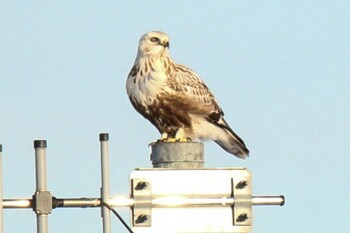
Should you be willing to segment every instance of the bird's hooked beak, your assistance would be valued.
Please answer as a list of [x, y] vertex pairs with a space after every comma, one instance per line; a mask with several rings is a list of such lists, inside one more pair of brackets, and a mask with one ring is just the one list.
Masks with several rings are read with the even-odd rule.
[[160, 42], [160, 43], [163, 47], [168, 48], [169, 48], [170, 44], [169, 46], [169, 41], [165, 40], [163, 41]]

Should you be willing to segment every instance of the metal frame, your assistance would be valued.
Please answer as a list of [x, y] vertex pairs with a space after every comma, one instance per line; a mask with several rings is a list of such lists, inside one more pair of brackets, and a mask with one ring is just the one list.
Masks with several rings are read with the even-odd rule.
[[103, 227], [103, 233], [111, 233], [110, 211], [101, 203], [104, 202], [113, 208], [122, 207], [130, 207], [135, 216], [141, 216], [140, 219], [136, 218], [132, 220], [134, 224], [140, 224], [148, 227], [150, 223], [146, 217], [151, 208], [188, 207], [232, 207], [235, 212], [236, 222], [239, 224], [245, 218], [244, 212], [247, 201], [253, 205], [278, 205], [283, 206], [285, 201], [283, 196], [240, 196], [240, 191], [247, 187], [251, 188], [250, 183], [242, 183], [241, 180], [232, 180], [232, 187], [233, 197], [211, 198], [199, 197], [183, 197], [175, 201], [165, 197], [152, 197], [150, 191], [150, 183], [142, 181], [141, 183], [134, 179], [131, 185], [132, 188], [130, 196], [110, 197], [110, 191], [109, 160], [108, 133], [100, 133], [100, 140], [101, 166], [101, 197], [65, 198], [57, 198], [52, 195], [47, 186], [46, 151], [47, 144], [45, 140], [34, 140], [35, 160], [36, 184], [36, 190], [32, 198], [14, 199], [15, 198], [3, 199], [2, 184], [2, 146], [0, 143], [0, 233], [3, 233], [3, 209], [26, 208], [32, 208], [36, 214], [37, 222], [37, 233], [48, 233], [48, 216], [53, 209], [65, 207], [74, 208], [78, 207], [82, 208], [91, 207], [91, 208], [100, 207]]

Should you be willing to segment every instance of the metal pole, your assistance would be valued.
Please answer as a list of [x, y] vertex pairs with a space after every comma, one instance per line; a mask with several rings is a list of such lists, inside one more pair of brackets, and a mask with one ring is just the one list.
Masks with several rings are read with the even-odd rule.
[[[230, 206], [234, 205], [235, 200], [231, 197], [227, 197], [207, 198], [206, 197], [200, 198], [199, 197], [193, 198], [177, 196], [169, 197], [157, 197], [150, 200], [152, 208], [187, 207], [217, 207]], [[54, 208], [92, 208], [101, 207], [101, 200], [96, 197], [85, 198], [54, 198], [53, 204]], [[252, 205], [255, 206], [283, 206], [285, 203], [285, 199], [283, 195], [278, 196], [252, 196]], [[3, 199], [3, 209], [26, 208], [33, 208], [32, 199], [26, 198], [28, 199]], [[128, 207], [132, 208], [135, 204], [135, 200], [128, 196], [119, 196], [117, 197], [111, 197], [106, 203], [110, 206], [115, 208], [120, 207]]]
[[62, 207], [81, 208], [101, 207], [100, 203], [101, 204], [100, 198], [61, 198], [63, 199], [54, 198], [53, 203], [53, 208]]
[[151, 161], [152, 159], [153, 168], [191, 169], [194, 168], [204, 168], [204, 147], [202, 143], [194, 142], [175, 142], [169, 143], [157, 142], [152, 145]]
[[2, 170], [2, 146], [0, 143], [0, 233], [3, 233], [3, 187]]
[[[100, 139], [101, 159], [101, 178], [102, 182], [101, 193], [101, 198], [102, 202], [108, 202], [108, 201], [110, 197], [110, 185], [109, 180], [110, 182], [109, 169], [109, 149], [108, 145], [109, 135], [106, 133], [101, 133], [99, 139]], [[103, 230], [104, 233], [110, 233], [111, 231], [110, 212], [106, 207], [102, 207], [102, 204], [101, 206], [102, 210]]]
[[26, 198], [22, 198], [24, 199], [3, 199], [3, 208], [6, 209], [24, 208], [33, 208], [33, 203], [32, 199]]
[[282, 195], [278, 196], [253, 196], [252, 199], [252, 204], [255, 205], [275, 205], [284, 206], [285, 202], [285, 197]]
[[[35, 140], [34, 143], [35, 154], [35, 158], [36, 184], [36, 195], [39, 194], [44, 191], [44, 192], [47, 191], [47, 182], [46, 161], [46, 147], [47, 145], [46, 140]], [[37, 233], [48, 233], [48, 213], [44, 212], [44, 213], [39, 212], [41, 211], [36, 210], [37, 224]]]

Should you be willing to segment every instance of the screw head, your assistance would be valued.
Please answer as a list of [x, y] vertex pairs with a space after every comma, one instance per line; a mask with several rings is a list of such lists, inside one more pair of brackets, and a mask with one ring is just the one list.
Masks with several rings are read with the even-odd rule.
[[135, 187], [135, 190], [142, 190], [148, 187], [149, 185], [149, 183], [144, 181], [140, 181], [140, 183], [139, 181]]
[[147, 215], [139, 215], [135, 221], [136, 224], [140, 224], [143, 223], [149, 219], [149, 216]]
[[245, 213], [243, 213], [239, 215], [236, 219], [237, 222], [243, 222], [249, 219], [248, 215]]
[[236, 189], [242, 189], [246, 187], [246, 185], [247, 187], [249, 182], [245, 180], [240, 181], [236, 186], [235, 185]]

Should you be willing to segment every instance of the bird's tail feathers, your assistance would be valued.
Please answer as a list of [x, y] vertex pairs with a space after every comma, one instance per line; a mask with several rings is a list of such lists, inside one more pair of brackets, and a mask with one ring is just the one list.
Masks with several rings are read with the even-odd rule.
[[215, 141], [215, 142], [228, 152], [240, 158], [244, 159], [249, 156], [249, 151], [242, 139], [235, 133], [233, 131], [222, 117], [219, 124], [218, 122], [218, 126], [220, 126], [224, 132], [221, 137], [218, 137]]

